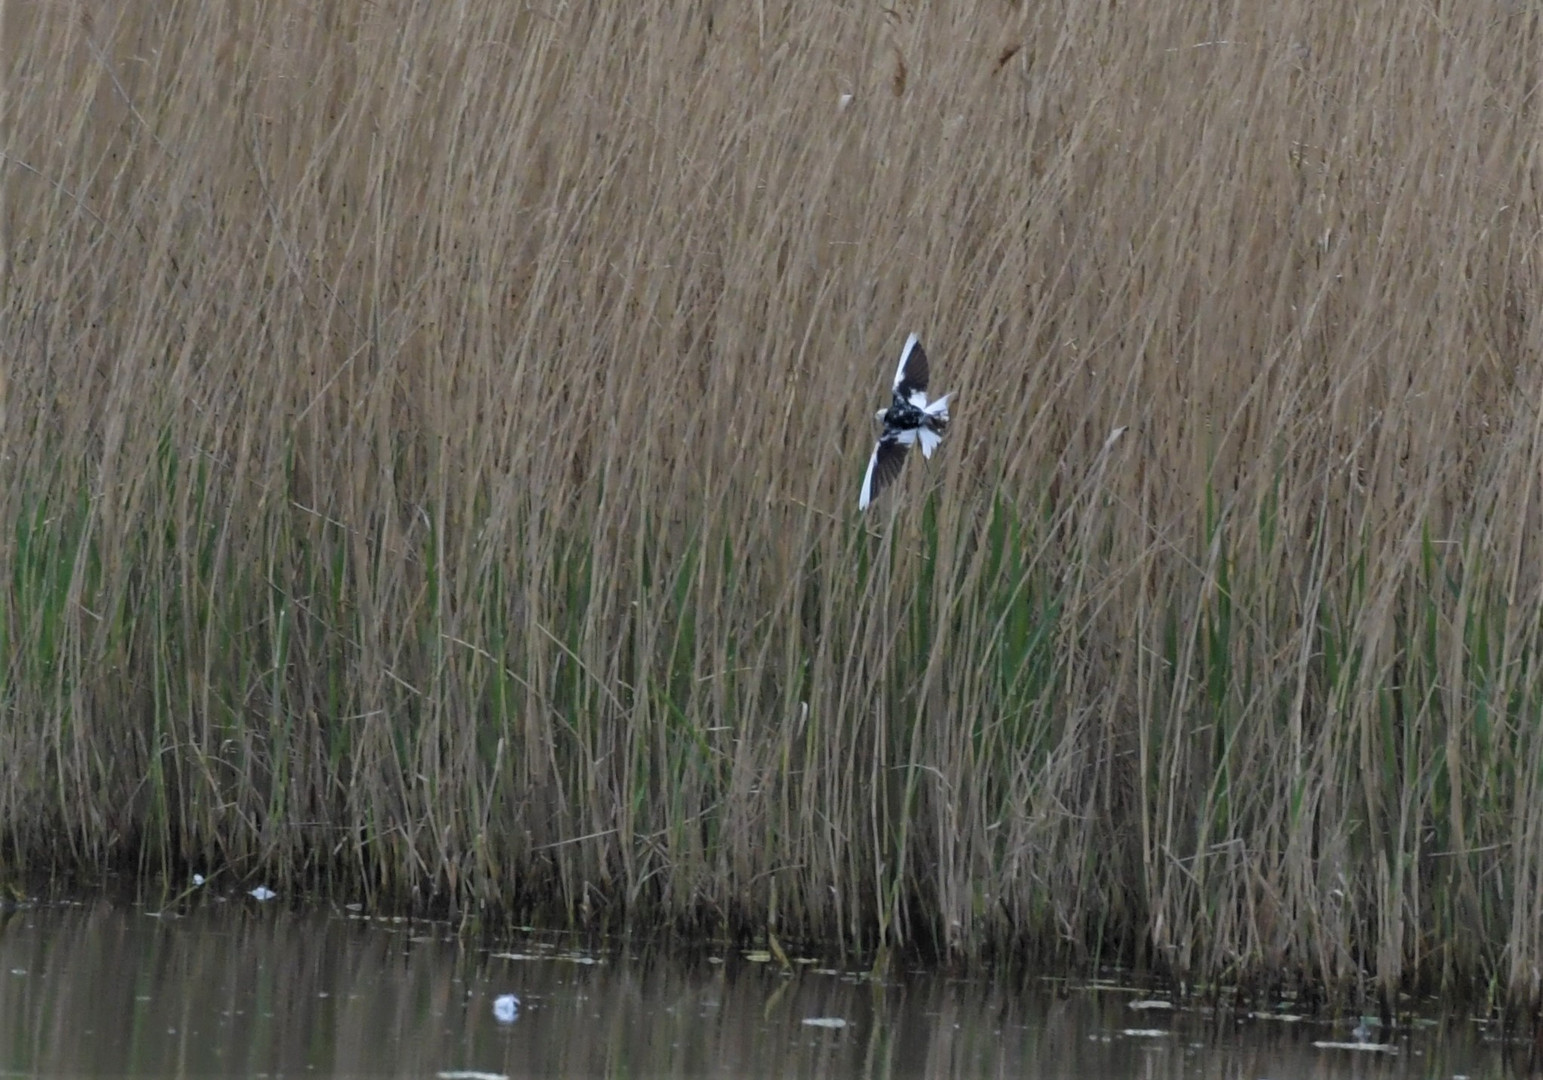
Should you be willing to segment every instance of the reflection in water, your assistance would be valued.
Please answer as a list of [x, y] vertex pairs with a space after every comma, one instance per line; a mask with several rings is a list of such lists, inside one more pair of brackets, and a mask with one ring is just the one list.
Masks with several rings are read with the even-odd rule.
[[246, 900], [209, 904], [185, 917], [158, 917], [135, 907], [44, 907], [0, 915], [0, 1074], [427, 1076], [464, 1071], [507, 1076], [1108, 1077], [1373, 1077], [1502, 1075], [1500, 1055], [1471, 1025], [1420, 1029], [1395, 1041], [1397, 1053], [1315, 1048], [1312, 1043], [1350, 1039], [1350, 1025], [1314, 1025], [1142, 1007], [1132, 993], [1109, 988], [1057, 995], [1043, 982], [1013, 983], [916, 973], [880, 982], [812, 964], [788, 974], [730, 953], [721, 962], [684, 964], [670, 957], [579, 953], [561, 935], [535, 935], [491, 947], [458, 937], [444, 924], [383, 922], [336, 915], [292, 913]]

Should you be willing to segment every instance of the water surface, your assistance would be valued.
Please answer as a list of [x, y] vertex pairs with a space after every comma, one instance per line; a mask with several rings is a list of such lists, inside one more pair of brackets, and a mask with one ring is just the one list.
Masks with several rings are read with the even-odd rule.
[[797, 963], [790, 972], [733, 950], [693, 962], [621, 948], [593, 951], [562, 935], [531, 934], [495, 944], [459, 938], [447, 924], [366, 919], [348, 912], [299, 912], [243, 897], [205, 903], [180, 918], [108, 903], [39, 906], [0, 915], [0, 1076], [496, 1076], [1029, 1077], [1469, 1077], [1510, 1075], [1499, 1044], [1471, 1021], [1416, 1025], [1389, 1038], [1390, 1050], [1341, 1049], [1317, 1044], [1351, 1040], [1350, 1025], [1157, 1007], [1150, 995], [1113, 985], [1071, 990], [1043, 979], [965, 978], [913, 971], [879, 980], [823, 962]]

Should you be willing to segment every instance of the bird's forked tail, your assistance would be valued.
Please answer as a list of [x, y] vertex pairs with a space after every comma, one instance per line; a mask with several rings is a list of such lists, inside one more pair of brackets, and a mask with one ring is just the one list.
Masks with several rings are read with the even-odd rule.
[[951, 395], [945, 396], [923, 407], [923, 423], [918, 433], [920, 444], [924, 457], [930, 458], [933, 451], [938, 445], [949, 424], [948, 399]]

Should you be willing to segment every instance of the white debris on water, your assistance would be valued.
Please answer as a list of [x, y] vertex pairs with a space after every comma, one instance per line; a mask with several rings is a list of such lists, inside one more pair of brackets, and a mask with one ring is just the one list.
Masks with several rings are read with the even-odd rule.
[[568, 953], [547, 953], [543, 954], [533, 953], [500, 952], [489, 954], [494, 959], [503, 959], [515, 961], [563, 961], [583, 965], [597, 965], [605, 963], [603, 959], [576, 952]]
[[1362, 1042], [1315, 1041], [1312, 1044], [1315, 1048], [1329, 1050], [1371, 1051], [1393, 1054], [1398, 1054], [1398, 1048], [1395, 1044]]
[[201, 874], [196, 873], [192, 875], [192, 883], [195, 887], [202, 886], [207, 879]]
[[518, 1019], [521, 1001], [518, 996], [512, 993], [498, 996], [493, 1003], [493, 1011], [495, 1019], [502, 1024], [512, 1024]]
[[495, 1073], [470, 1070], [448, 1070], [437, 1072], [436, 1077], [440, 1080], [509, 1080], [508, 1074]]
[[265, 902], [275, 898], [278, 894], [265, 886], [260, 885], [249, 891], [249, 895], [260, 902]]
[[809, 1017], [802, 1020], [802, 1025], [832, 1029], [843, 1029], [849, 1025], [845, 1019], [838, 1017]]

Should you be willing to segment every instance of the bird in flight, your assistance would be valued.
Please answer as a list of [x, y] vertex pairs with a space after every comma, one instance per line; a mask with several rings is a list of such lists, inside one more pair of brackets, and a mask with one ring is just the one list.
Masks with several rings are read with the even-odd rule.
[[930, 458], [949, 424], [948, 395], [929, 403], [925, 392], [928, 385], [929, 364], [918, 334], [912, 333], [903, 347], [893, 386], [892, 402], [887, 409], [879, 410], [876, 418], [884, 427], [870, 460], [860, 493], [859, 510], [865, 510], [877, 494], [898, 476], [910, 446], [919, 441], [925, 457]]

